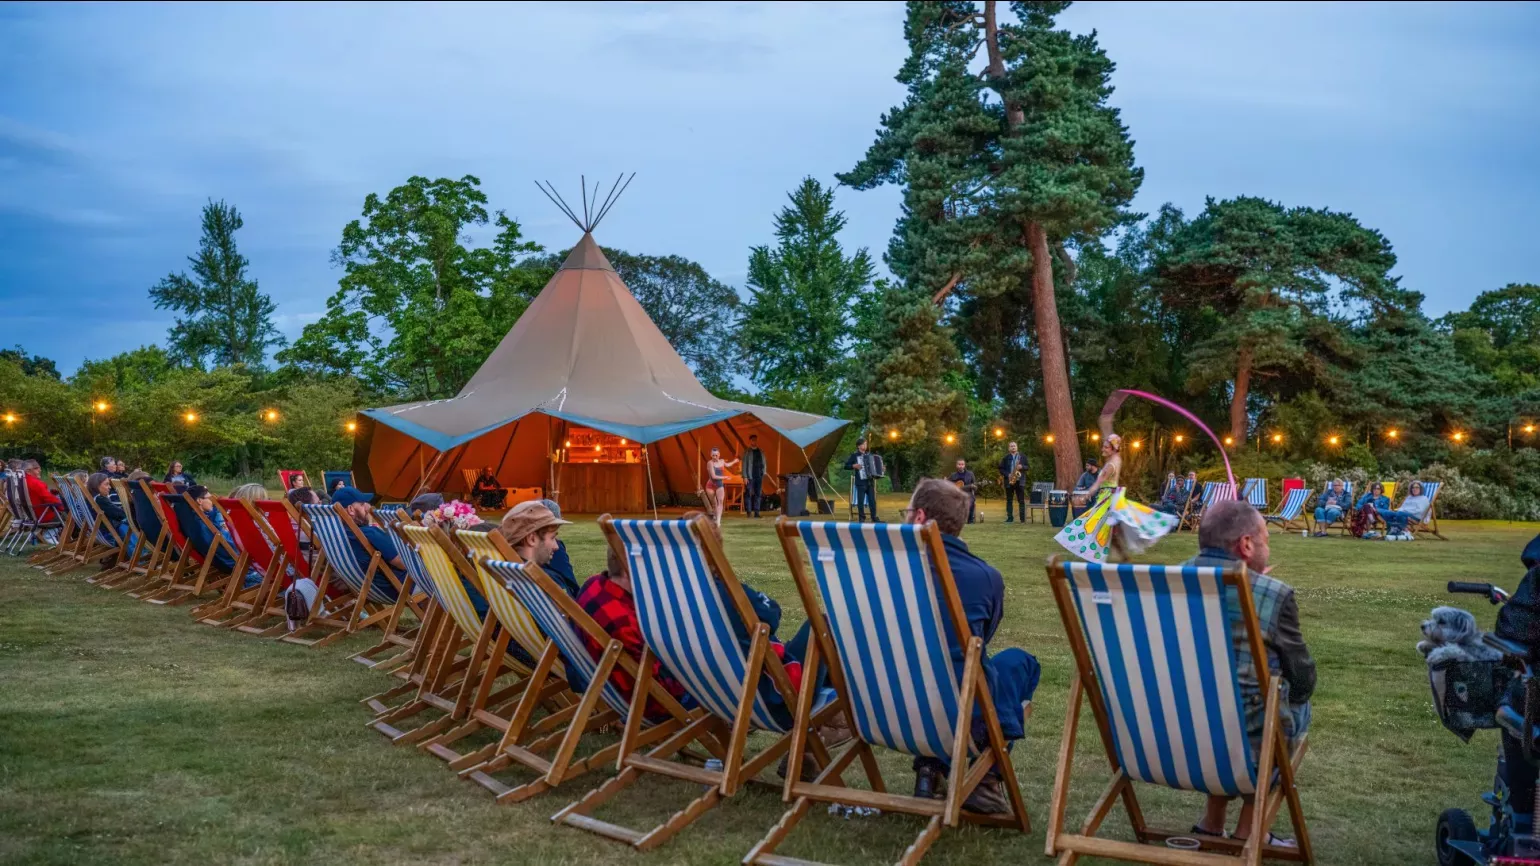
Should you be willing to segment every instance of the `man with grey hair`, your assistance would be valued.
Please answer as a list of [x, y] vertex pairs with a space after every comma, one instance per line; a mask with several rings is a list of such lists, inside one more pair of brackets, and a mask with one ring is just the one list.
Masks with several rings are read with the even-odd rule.
[[[1272, 676], [1283, 684], [1280, 723], [1291, 744], [1305, 733], [1310, 721], [1309, 699], [1316, 685], [1316, 669], [1301, 632], [1294, 588], [1268, 575], [1270, 551], [1267, 525], [1261, 514], [1245, 500], [1218, 501], [1205, 511], [1199, 530], [1200, 553], [1184, 565], [1224, 568], [1245, 565]], [[1243, 699], [1253, 756], [1260, 753], [1266, 697], [1262, 692], [1247, 637], [1242, 629], [1231, 633], [1237, 661], [1237, 679]], [[1210, 795], [1202, 818], [1192, 832], [1202, 835], [1224, 835], [1230, 798]], [[1234, 839], [1243, 840], [1250, 831], [1253, 798], [1244, 799]], [[1227, 619], [1234, 624], [1241, 618], [1237, 593], [1227, 595]], [[1272, 837], [1267, 844], [1283, 847], [1294, 847], [1294, 841]]]

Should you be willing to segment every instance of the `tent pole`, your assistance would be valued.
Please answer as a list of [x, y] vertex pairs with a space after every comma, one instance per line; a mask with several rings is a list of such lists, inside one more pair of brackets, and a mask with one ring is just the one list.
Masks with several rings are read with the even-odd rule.
[[652, 471], [650, 464], [650, 444], [643, 445], [644, 460], [646, 464], [649, 498], [654, 520], [658, 519], [656, 500], [653, 485]]
[[439, 451], [431, 465], [425, 470], [421, 469], [422, 465], [421, 452], [419, 448], [418, 454], [420, 471], [419, 480], [410, 498], [408, 499], [415, 499], [428, 485], [429, 479], [429, 475], [437, 466], [444, 456], [445, 452]]

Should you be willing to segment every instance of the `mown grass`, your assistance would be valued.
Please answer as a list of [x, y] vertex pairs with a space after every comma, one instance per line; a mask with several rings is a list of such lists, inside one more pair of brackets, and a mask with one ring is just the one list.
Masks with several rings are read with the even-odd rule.
[[[519, 806], [497, 806], [481, 788], [458, 780], [440, 762], [413, 749], [393, 746], [364, 726], [369, 716], [357, 701], [385, 686], [385, 677], [344, 659], [365, 641], [315, 651], [194, 625], [183, 610], [155, 607], [85, 585], [82, 572], [54, 579], [10, 560], [0, 563], [0, 862], [17, 863], [692, 863], [735, 863], [782, 813], [777, 793], [753, 789], [709, 815], [661, 850], [643, 856], [580, 831], [549, 825], [549, 816], [592, 785], [587, 779]], [[1450, 541], [1393, 544], [1275, 535], [1275, 575], [1297, 586], [1305, 633], [1320, 667], [1311, 751], [1302, 774], [1303, 795], [1321, 863], [1333, 864], [1432, 863], [1432, 826], [1440, 810], [1457, 804], [1475, 810], [1492, 771], [1495, 742], [1488, 733], [1466, 746], [1440, 728], [1430, 708], [1424, 668], [1413, 647], [1429, 607], [1449, 602], [1468, 606], [1488, 625], [1492, 609], [1470, 598], [1445, 597], [1442, 584], [1452, 578], [1491, 580], [1512, 588], [1520, 578], [1517, 551], [1540, 527], [1520, 524], [1449, 523]], [[1029, 835], [971, 829], [943, 835], [928, 862], [985, 865], [1044, 861], [1042, 832], [1071, 663], [1041, 565], [1055, 549], [1047, 527], [1003, 525], [998, 509], [985, 507], [990, 522], [967, 529], [964, 540], [1007, 575], [1007, 617], [994, 646], [1022, 645], [1040, 656], [1046, 671], [1026, 740], [1013, 753], [1036, 829]], [[894, 861], [920, 825], [907, 818], [843, 819], [817, 813], [802, 825], [782, 852], [838, 864]], [[803, 619], [769, 522], [732, 519], [726, 528], [727, 549], [741, 576], [786, 605], [786, 634]], [[638, 785], [602, 815], [635, 826], [657, 822], [698, 793], [685, 783]], [[1071, 820], [1077, 822], [1106, 779], [1094, 728], [1082, 729]], [[603, 553], [596, 524], [584, 520], [563, 533], [581, 574], [601, 568]], [[1198, 806], [1195, 796], [1148, 790], [1147, 809], [1160, 824], [1186, 826]], [[1196, 543], [1186, 534], [1163, 541], [1154, 552], [1165, 562], [1189, 556]], [[894, 789], [912, 784], [907, 760], [894, 756], [883, 764]], [[884, 499], [891, 515], [902, 503]]]

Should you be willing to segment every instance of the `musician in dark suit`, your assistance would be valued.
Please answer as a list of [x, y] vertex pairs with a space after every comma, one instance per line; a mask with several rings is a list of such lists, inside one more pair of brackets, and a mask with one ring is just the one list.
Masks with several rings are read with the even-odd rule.
[[866, 509], [870, 507], [873, 522], [878, 520], [875, 504], [875, 480], [883, 475], [882, 459], [876, 455], [869, 453], [867, 440], [863, 438], [857, 441], [856, 452], [851, 455], [844, 464], [845, 468], [855, 473], [854, 481], [858, 519], [864, 522], [866, 518]]
[[[1019, 452], [1017, 443], [1013, 441], [1008, 444], [1008, 452], [1001, 460], [998, 467], [1004, 488], [1007, 507], [1007, 516], [1006, 523], [1014, 522], [1012, 506], [1013, 498], [1017, 505], [1023, 523], [1027, 521], [1026, 499], [1027, 473], [1028, 465], [1025, 456]], [[1017, 475], [1016, 483], [1012, 484], [1011, 479], [1013, 475]]]
[[976, 481], [974, 473], [967, 469], [966, 459], [957, 459], [956, 464], [956, 471], [946, 479], [969, 495], [970, 502], [967, 523], [972, 524], [976, 522]]
[[758, 445], [757, 436], [752, 434], [748, 438], [748, 448], [742, 455], [742, 473], [745, 487], [743, 509], [745, 516], [752, 515], [755, 519], [760, 518], [763, 483], [766, 472], [766, 457]]

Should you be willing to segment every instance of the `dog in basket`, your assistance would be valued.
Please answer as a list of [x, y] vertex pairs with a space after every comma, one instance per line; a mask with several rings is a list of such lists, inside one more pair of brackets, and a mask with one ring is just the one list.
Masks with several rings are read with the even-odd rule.
[[1417, 649], [1424, 657], [1430, 666], [1448, 661], [1493, 661], [1501, 658], [1501, 652], [1482, 644], [1483, 632], [1478, 628], [1473, 614], [1461, 608], [1441, 606], [1432, 610], [1429, 618], [1422, 623], [1422, 632], [1425, 638], [1416, 645]]

